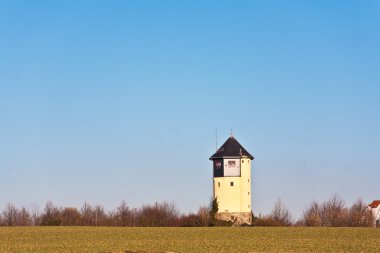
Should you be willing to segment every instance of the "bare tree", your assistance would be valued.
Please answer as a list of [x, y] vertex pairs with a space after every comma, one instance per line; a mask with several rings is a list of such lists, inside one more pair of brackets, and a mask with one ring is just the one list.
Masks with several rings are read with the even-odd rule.
[[199, 217], [201, 222], [201, 226], [208, 226], [210, 222], [210, 217], [209, 215], [210, 211], [208, 207], [207, 206], [203, 206], [198, 209], [198, 213], [197, 214]]
[[17, 225], [17, 215], [18, 211], [16, 207], [13, 204], [9, 203], [8, 203], [5, 208], [3, 212], [3, 216], [4, 224], [8, 226], [12, 226]]
[[65, 207], [62, 212], [61, 218], [62, 220], [62, 225], [67, 226], [76, 226], [80, 225], [81, 219], [81, 215], [77, 209], [78, 208], [70, 207]]
[[367, 208], [367, 206], [361, 198], [359, 198], [351, 207], [349, 211], [349, 224], [347, 224], [347, 225], [355, 227], [368, 227], [372, 226], [373, 222], [373, 218], [372, 213]]
[[274, 207], [270, 216], [273, 220], [275, 222], [279, 224], [277, 225], [284, 226], [288, 226], [292, 224], [292, 219], [290, 213], [285, 205], [281, 200], [282, 199], [278, 199], [275, 203]]
[[117, 224], [120, 226], [132, 226], [134, 222], [133, 223], [132, 216], [131, 211], [130, 211], [128, 206], [126, 202], [123, 200], [117, 208], [116, 213], [117, 220]]
[[178, 226], [185, 227], [201, 227], [203, 226], [201, 218], [199, 215], [193, 213], [189, 213], [191, 214], [183, 215], [179, 218], [178, 225]]
[[347, 224], [348, 212], [346, 208], [345, 207], [345, 202], [336, 194], [334, 194], [329, 200], [324, 202], [321, 207], [321, 211], [320, 209], [321, 214], [322, 226], [335, 227], [345, 226]]
[[29, 209], [30, 209], [31, 217], [32, 221], [32, 225], [36, 226], [40, 224], [41, 222], [41, 218], [39, 212], [39, 206], [35, 203], [33, 203]]
[[48, 226], [54, 226], [61, 225], [62, 221], [61, 220], [61, 213], [58, 207], [54, 206], [54, 204], [50, 201], [48, 201], [45, 206], [44, 211], [40, 218], [41, 222], [41, 225]]
[[82, 220], [81, 224], [85, 226], [90, 226], [95, 224], [95, 219], [94, 212], [92, 207], [89, 203], [85, 202], [82, 207], [80, 211], [82, 219]]
[[32, 225], [32, 218], [28, 210], [24, 207], [22, 207], [17, 213], [17, 225], [20, 226], [28, 226]]
[[95, 226], [102, 226], [107, 225], [107, 216], [105, 212], [103, 207], [100, 205], [96, 205], [93, 209], [95, 217]]
[[178, 221], [176, 224], [177, 226], [186, 227], [205, 227], [210, 225], [210, 220], [209, 216], [210, 211], [208, 207], [204, 206], [199, 208], [197, 213], [196, 214], [194, 213], [184, 214], [178, 217]]
[[303, 216], [302, 221], [303, 225], [308, 226], [322, 226], [322, 220], [320, 214], [320, 212], [321, 214], [319, 205], [317, 202], [313, 201], [307, 209], [303, 212]]
[[175, 226], [178, 224], [179, 212], [175, 204], [173, 203], [164, 202], [160, 203], [157, 202], [153, 205], [147, 205], [143, 206], [139, 212], [138, 217], [138, 225], [141, 226], [157, 227], [160, 226]]

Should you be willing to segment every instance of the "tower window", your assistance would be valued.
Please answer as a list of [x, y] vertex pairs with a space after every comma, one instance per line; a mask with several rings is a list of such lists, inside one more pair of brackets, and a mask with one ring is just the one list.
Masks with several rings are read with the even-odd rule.
[[234, 186], [234, 182], [230, 182], [230, 186]]
[[249, 159], [248, 162], [249, 164]]
[[248, 178], [248, 184], [250, 180]]
[[220, 182], [218, 182], [218, 187], [220, 187]]
[[250, 192], [248, 192], [248, 195], [250, 195]]
[[244, 163], [244, 160], [242, 160], [242, 163]]
[[248, 208], [250, 208], [250, 205], [248, 205]]

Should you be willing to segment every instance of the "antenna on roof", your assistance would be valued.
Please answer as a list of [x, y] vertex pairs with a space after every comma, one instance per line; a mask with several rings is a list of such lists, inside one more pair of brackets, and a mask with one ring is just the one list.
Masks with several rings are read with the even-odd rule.
[[215, 141], [216, 145], [216, 150], [218, 150], [217, 137], [217, 127], [215, 130], [215, 139], [216, 137]]
[[233, 132], [231, 127], [230, 137], [233, 137]]

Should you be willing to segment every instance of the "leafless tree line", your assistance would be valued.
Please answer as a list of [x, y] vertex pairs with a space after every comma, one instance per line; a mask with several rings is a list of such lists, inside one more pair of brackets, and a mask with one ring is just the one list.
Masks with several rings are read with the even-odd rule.
[[308, 208], [303, 212], [303, 216], [301, 222], [300, 220], [301, 225], [319, 227], [317, 226], [332, 227], [341, 227], [345, 226], [350, 227], [368, 227], [373, 225], [373, 220], [372, 213], [367, 209], [368, 205], [364, 203], [363, 199], [359, 199], [349, 208], [345, 206], [345, 202], [337, 195], [333, 195], [330, 199], [322, 203], [312, 202]]
[[259, 226], [296, 226], [319, 227], [369, 227], [373, 226], [373, 220], [372, 213], [367, 209], [368, 205], [360, 198], [350, 207], [346, 207], [345, 203], [339, 196], [335, 194], [326, 201], [319, 203], [313, 200], [303, 212], [302, 217], [298, 220], [294, 222], [291, 215], [286, 206], [280, 199], [276, 202], [272, 211], [269, 215], [261, 215], [254, 218], [254, 225]]
[[4, 209], [0, 214], [0, 225], [3, 226], [92, 226], [147, 226], [151, 227], [166, 226], [209, 226], [209, 211], [208, 207], [201, 207], [197, 213], [181, 214], [175, 204], [166, 202], [145, 205], [140, 208], [130, 208], [125, 201], [122, 201], [118, 207], [107, 213], [101, 205], [91, 205], [85, 202], [80, 209], [73, 207], [57, 207], [49, 200], [41, 212], [36, 209], [30, 210], [24, 207], [18, 208], [12, 204], [7, 204]]
[[[31, 210], [24, 207], [18, 208], [11, 204], [7, 204], [2, 212], [0, 212], [0, 226], [101, 226], [122, 226], [151, 227], [174, 226], [186, 226], [190, 227], [199, 226], [211, 226], [215, 225], [210, 218], [212, 215], [212, 210], [216, 208], [212, 206], [213, 202], [211, 202], [209, 207], [200, 207], [197, 213], [181, 214], [179, 210], [174, 203], [164, 202], [145, 205], [140, 208], [132, 208], [123, 200], [119, 206], [110, 212], [106, 212], [101, 205], [91, 205], [85, 202], [81, 208], [69, 207], [58, 207], [48, 201], [41, 212], [36, 207]], [[254, 216], [254, 226], [301, 226], [324, 227], [369, 227], [373, 225], [373, 218], [371, 213], [362, 199], [358, 199], [351, 207], [346, 207], [345, 203], [338, 195], [334, 195], [326, 201], [319, 203], [315, 201], [311, 202], [308, 207], [304, 210], [302, 217], [298, 220], [294, 221], [289, 211], [284, 203], [279, 199], [275, 204], [271, 213], [267, 215]]]
[[292, 217], [289, 211], [286, 206], [281, 200], [282, 199], [278, 199], [275, 203], [273, 209], [271, 213], [267, 215], [261, 215], [261, 214], [257, 217], [254, 216], [254, 226], [288, 226], [292, 225]]

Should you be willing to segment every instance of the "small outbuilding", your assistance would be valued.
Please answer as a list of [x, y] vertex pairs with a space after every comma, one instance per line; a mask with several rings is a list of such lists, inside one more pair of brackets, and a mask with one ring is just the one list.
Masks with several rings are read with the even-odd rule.
[[375, 200], [370, 204], [369, 203], [368, 207], [372, 213], [372, 214], [374, 218], [374, 227], [380, 228], [380, 200]]

